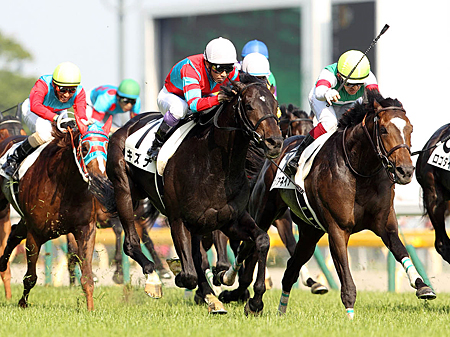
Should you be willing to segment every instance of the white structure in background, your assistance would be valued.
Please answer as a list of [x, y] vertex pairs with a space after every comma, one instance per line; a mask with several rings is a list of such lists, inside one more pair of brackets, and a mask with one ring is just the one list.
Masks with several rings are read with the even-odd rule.
[[[445, 43], [450, 32], [450, 22], [446, 17], [450, 10], [450, 1], [440, 0], [430, 0], [426, 2], [419, 0], [402, 1], [382, 0], [374, 0], [376, 9], [376, 17], [375, 37], [387, 23], [391, 28], [385, 33], [374, 48], [377, 56], [376, 73], [382, 94], [386, 97], [398, 98], [403, 104], [414, 127], [412, 151], [420, 150], [434, 131], [444, 124], [449, 122], [445, 84], [450, 75], [445, 49]], [[275, 9], [299, 7], [303, 16], [301, 23], [302, 59], [301, 72], [303, 81], [301, 97], [303, 106], [307, 106], [307, 95], [314, 81], [323, 67], [332, 62], [331, 19], [331, 5], [336, 4], [366, 2], [351, 0], [260, 0], [216, 2], [212, 6], [210, 1], [202, 0], [191, 1], [181, 0], [167, 0], [163, 2], [153, 1], [145, 4], [142, 12], [145, 18], [145, 102], [147, 111], [156, 109], [156, 97], [161, 85], [157, 80], [158, 58], [158, 47], [155, 19], [196, 15], [202, 15], [246, 11]], [[404, 207], [419, 213], [420, 188], [415, 179], [409, 185], [396, 187], [396, 207]], [[368, 47], [372, 41], [366, 41]]]

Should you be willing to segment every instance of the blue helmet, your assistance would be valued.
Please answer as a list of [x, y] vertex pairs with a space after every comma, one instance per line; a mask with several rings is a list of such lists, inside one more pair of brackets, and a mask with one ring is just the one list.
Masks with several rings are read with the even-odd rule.
[[249, 54], [252, 53], [259, 53], [263, 55], [268, 59], [269, 57], [268, 49], [266, 45], [261, 41], [255, 39], [255, 40], [250, 41], [245, 44], [242, 50], [241, 56], [243, 58]]

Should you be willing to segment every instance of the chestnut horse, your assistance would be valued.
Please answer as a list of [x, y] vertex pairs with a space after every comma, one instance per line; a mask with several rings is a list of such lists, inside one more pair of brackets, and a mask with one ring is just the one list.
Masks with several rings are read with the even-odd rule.
[[[232, 239], [255, 242], [257, 248], [259, 266], [257, 279], [254, 285], [254, 297], [250, 299], [245, 307], [245, 313], [257, 313], [263, 310], [262, 298], [265, 291], [264, 277], [267, 254], [270, 242], [268, 234], [259, 228], [246, 210], [250, 192], [250, 188], [245, 171], [246, 154], [251, 139], [255, 139], [268, 158], [275, 158], [281, 153], [282, 137], [275, 114], [277, 107], [277, 102], [268, 88], [255, 78], [246, 74], [241, 74], [240, 82], [233, 82], [233, 88], [223, 88], [231, 100], [215, 109], [214, 116], [206, 123], [199, 123], [191, 130], [167, 164], [163, 176], [163, 198], [159, 197], [153, 173], [143, 171], [126, 162], [124, 158], [125, 139], [131, 134], [142, 127], [150, 120], [161, 116], [141, 113], [112, 135], [108, 156], [107, 171], [114, 187], [115, 198], [108, 197], [106, 183], [100, 181], [98, 186], [105, 199], [103, 203], [115, 201], [115, 205], [109, 205], [106, 209], [111, 210], [116, 207], [125, 232], [124, 251], [142, 266], [144, 275], [154, 272], [154, 264], [146, 258], [141, 249], [133, 220], [133, 204], [146, 196], [162, 213], [167, 215], [170, 224], [172, 237], [176, 251], [181, 260], [182, 271], [176, 275], [175, 282], [177, 286], [189, 289], [204, 287], [211, 296], [214, 295], [201, 268], [201, 237], [218, 229]], [[237, 260], [235, 264], [240, 265], [243, 260]]]
[[[446, 153], [450, 152], [448, 145], [448, 141], [450, 138], [450, 124], [446, 124], [437, 130], [428, 141], [419, 155], [416, 165], [417, 166], [416, 175], [417, 180], [422, 188], [423, 206], [424, 204], [425, 212], [429, 217], [431, 222], [435, 230], [435, 248], [445, 261], [450, 262], [450, 240], [445, 228], [445, 217], [448, 210], [450, 195], [450, 173], [448, 170], [448, 161], [445, 161]], [[443, 143], [443, 149], [444, 153], [440, 155], [436, 153], [435, 149], [439, 143]], [[434, 162], [441, 163], [441, 167], [437, 167], [428, 163], [430, 156]]]
[[[304, 191], [312, 211], [310, 217], [315, 216], [317, 228], [302, 212], [305, 206], [299, 206], [303, 189], [270, 189], [277, 169], [273, 162], [266, 161], [250, 198], [249, 209], [262, 229], [266, 228], [290, 207], [295, 221], [299, 226], [300, 237], [293, 256], [287, 261], [287, 267], [282, 280], [282, 294], [279, 307], [279, 313], [285, 313], [291, 289], [298, 278], [300, 269], [312, 256], [317, 243], [324, 233], [328, 233], [330, 250], [341, 284], [341, 298], [349, 318], [353, 318], [356, 289], [349, 266], [347, 248], [349, 236], [362, 230], [369, 229], [379, 236], [387, 247], [406, 270], [411, 286], [417, 289], [416, 296], [422, 299], [432, 299], [436, 296], [431, 288], [426, 285], [412, 264], [406, 249], [398, 237], [398, 225], [393, 205], [395, 183], [406, 184], [411, 182], [414, 169], [411, 158], [410, 149], [412, 126], [400, 102], [395, 99], [385, 99], [378, 93], [369, 96], [369, 104], [356, 104], [342, 116], [336, 132], [332, 134], [319, 151], [304, 182]], [[300, 143], [294, 136], [285, 142], [282, 157]]]
[[[15, 106], [0, 113], [0, 142], [9, 137], [22, 135], [26, 135], [26, 134], [22, 127], [18, 112], [20, 111], [20, 103], [17, 107]], [[10, 213], [10, 207], [5, 207], [0, 213], [0, 256], [2, 255], [7, 242], [7, 239], [11, 230]], [[6, 299], [11, 299], [12, 296], [11, 291], [11, 272], [9, 262], [7, 268], [7, 269], [0, 273], [4, 286]], [[16, 109], [15, 115], [11, 115], [5, 114], [8, 110]]]
[[[86, 126], [76, 118], [78, 127], [74, 130], [69, 126], [67, 130], [55, 128], [53, 133], [54, 139], [43, 148], [37, 159], [20, 180], [18, 184], [17, 202], [23, 216], [18, 225], [13, 226], [3, 254], [0, 259], [0, 271], [6, 271], [9, 258], [14, 248], [20, 243], [22, 239], [26, 238], [27, 262], [28, 268], [23, 280], [24, 288], [23, 295], [19, 302], [19, 306], [27, 308], [29, 292], [35, 285], [37, 280], [36, 269], [36, 264], [42, 244], [63, 234], [73, 233], [78, 245], [78, 256], [81, 263], [82, 278], [81, 282], [86, 298], [88, 310], [94, 310], [93, 295], [92, 258], [96, 233], [94, 208], [94, 198], [89, 189], [91, 179], [95, 176], [106, 176], [106, 155], [109, 131], [111, 126], [111, 117], [102, 128], [97, 123]], [[16, 142], [24, 139], [21, 137], [14, 140], [7, 139], [0, 144], [2, 154]], [[0, 196], [1, 211], [10, 205], [3, 192]], [[0, 182], [3, 186], [11, 182], [2, 177]]]

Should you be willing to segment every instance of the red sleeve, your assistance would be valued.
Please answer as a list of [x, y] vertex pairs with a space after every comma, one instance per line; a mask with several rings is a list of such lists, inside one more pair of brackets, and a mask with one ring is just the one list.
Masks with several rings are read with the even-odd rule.
[[95, 111], [97, 110], [93, 109], [92, 114], [92, 118], [98, 121], [102, 121], [105, 115], [105, 113], [103, 112]]
[[77, 116], [82, 119], [87, 120], [86, 111], [86, 104], [87, 106], [86, 99], [86, 95], [84, 89], [82, 88], [75, 98], [74, 105], [73, 104], [74, 111]]
[[43, 105], [44, 98], [48, 92], [48, 86], [43, 80], [39, 79], [35, 84], [32, 89], [30, 93], [30, 110], [36, 114], [40, 117], [48, 120], [52, 120], [56, 114], [52, 111]]

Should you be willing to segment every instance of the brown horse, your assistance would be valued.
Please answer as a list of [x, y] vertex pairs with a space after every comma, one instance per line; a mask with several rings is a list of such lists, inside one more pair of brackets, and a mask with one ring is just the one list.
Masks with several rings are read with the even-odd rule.
[[[0, 113], [0, 142], [9, 137], [22, 135], [26, 135], [25, 130], [24, 132], [18, 113], [20, 108], [20, 104], [17, 108], [13, 107]], [[0, 213], [0, 256], [2, 255], [7, 242], [7, 239], [11, 231], [10, 212], [10, 207], [5, 207]], [[11, 291], [11, 272], [9, 262], [6, 270], [0, 273], [4, 286], [6, 299], [11, 299], [12, 296]], [[6, 115], [5, 111], [16, 109], [15, 115]]]
[[[393, 204], [395, 183], [406, 184], [411, 181], [414, 169], [410, 154], [410, 147], [412, 127], [400, 102], [394, 99], [385, 99], [378, 93], [369, 96], [369, 104], [355, 104], [353, 108], [347, 111], [340, 120], [337, 131], [331, 135], [318, 153], [304, 182], [304, 192], [311, 208], [309, 216], [303, 214], [304, 207], [299, 189], [270, 189], [277, 169], [273, 162], [266, 162], [259, 177], [250, 199], [249, 208], [261, 228], [266, 228], [290, 207], [301, 234], [293, 256], [288, 260], [282, 283], [282, 294], [279, 307], [279, 313], [285, 313], [290, 292], [299, 275], [300, 268], [311, 258], [317, 243], [324, 233], [328, 233], [331, 254], [341, 283], [341, 297], [349, 318], [353, 318], [356, 295], [356, 288], [350, 272], [347, 253], [347, 247], [349, 236], [362, 230], [369, 229], [379, 236], [407, 272], [412, 287], [417, 288], [416, 297], [423, 299], [434, 299], [436, 294], [425, 284], [410, 261], [407, 251], [398, 236], [398, 226]], [[282, 156], [299, 144], [298, 140], [293, 137], [286, 141]]]
[[[160, 213], [147, 199], [140, 201], [135, 213], [135, 224], [137, 232], [142, 242], [150, 254], [155, 265], [156, 270], [160, 278], [165, 279], [171, 279], [171, 274], [164, 266], [155, 248], [149, 232]], [[96, 212], [97, 228], [112, 228], [115, 235], [115, 252], [113, 261], [115, 266], [115, 269], [112, 280], [117, 284], [124, 284], [122, 244], [122, 238], [123, 228], [118, 217], [111, 216], [103, 211], [104, 208], [99, 205]], [[68, 253], [68, 266], [70, 285], [74, 285], [76, 280], [75, 271], [75, 266], [78, 261], [76, 254], [76, 247], [73, 235], [67, 235]]]
[[[441, 155], [435, 153], [435, 149], [439, 143], [443, 143], [444, 154], [449, 152], [448, 141], [450, 137], [450, 124], [446, 124], [437, 130], [428, 141], [419, 155], [416, 165], [417, 166], [416, 175], [417, 180], [422, 188], [423, 204], [425, 209], [425, 213], [429, 216], [431, 222], [435, 230], [435, 247], [438, 253], [442, 256], [444, 260], [450, 263], [450, 240], [445, 228], [445, 216], [448, 210], [448, 202], [450, 199], [450, 173], [448, 170], [448, 162], [444, 161], [445, 155]], [[440, 168], [428, 163], [430, 156], [435, 162], [443, 164]]]
[[[108, 210], [116, 207], [125, 232], [124, 252], [142, 265], [144, 275], [154, 272], [154, 264], [145, 257], [141, 250], [133, 221], [133, 203], [147, 196], [155, 206], [167, 215], [175, 248], [181, 260], [182, 270], [175, 278], [175, 285], [192, 290], [197, 286], [209, 289], [202, 293], [213, 293], [201, 268], [201, 253], [200, 242], [203, 235], [218, 229], [233, 239], [256, 242], [260, 266], [254, 288], [254, 297], [247, 302], [245, 312], [258, 313], [263, 309], [262, 297], [265, 291], [264, 277], [267, 254], [269, 247], [269, 236], [257, 226], [246, 210], [250, 189], [245, 171], [245, 161], [250, 140], [254, 138], [263, 149], [267, 158], [276, 158], [281, 151], [282, 141], [281, 132], [276, 121], [277, 102], [268, 88], [254, 77], [242, 73], [241, 82], [233, 82], [233, 90], [224, 87], [231, 100], [215, 110], [215, 114], [209, 123], [198, 123], [189, 133], [165, 167], [163, 178], [164, 185], [162, 199], [158, 194], [153, 173], [145, 172], [127, 163], [124, 158], [125, 139], [133, 132], [143, 127], [149, 120], [160, 116], [145, 114], [136, 116], [112, 136], [108, 156], [107, 173], [114, 187], [115, 199], [108, 198], [105, 182], [98, 183], [99, 193], [105, 196], [104, 205], [108, 201], [114, 200], [116, 205], [109, 205]], [[237, 265], [243, 262], [238, 260]]]
[[[93, 310], [93, 295], [92, 258], [96, 232], [94, 210], [94, 198], [89, 190], [90, 182], [93, 176], [102, 175], [106, 176], [105, 168], [106, 164], [106, 150], [108, 142], [108, 135], [111, 125], [111, 117], [103, 127], [96, 124], [86, 126], [77, 119], [78, 129], [68, 128], [68, 132], [54, 127], [54, 138], [41, 152], [35, 162], [24, 175], [18, 184], [17, 202], [23, 216], [19, 224], [13, 227], [3, 254], [0, 259], [0, 271], [6, 271], [9, 258], [14, 248], [20, 243], [22, 239], [26, 238], [27, 261], [28, 268], [23, 280], [24, 288], [23, 295], [19, 302], [19, 306], [27, 308], [29, 292], [37, 282], [36, 264], [42, 244], [63, 234], [73, 233], [78, 245], [78, 256], [81, 263], [82, 278], [81, 283], [86, 296], [88, 310]], [[2, 154], [7, 149], [12, 146], [14, 141], [22, 140], [23, 137], [13, 140], [6, 139], [0, 146]], [[10, 206], [3, 192], [0, 196], [2, 210]], [[4, 187], [11, 182], [1, 178], [0, 182]]]

